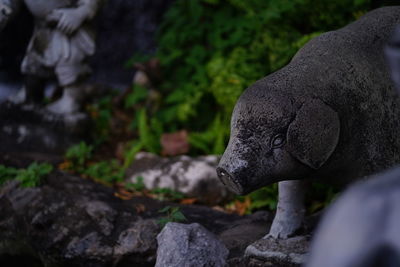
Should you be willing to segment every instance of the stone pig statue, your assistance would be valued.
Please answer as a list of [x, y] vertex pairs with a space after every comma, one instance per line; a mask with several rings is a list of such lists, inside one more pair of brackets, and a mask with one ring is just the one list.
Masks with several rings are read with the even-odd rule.
[[314, 179], [321, 183], [346, 184], [353, 180], [394, 165], [400, 161], [400, 103], [393, 87], [383, 53], [383, 48], [390, 36], [396, 24], [400, 23], [400, 6], [376, 9], [368, 13], [356, 21], [341, 29], [323, 34], [311, 40], [298, 52], [287, 66], [260, 80], [245, 90], [237, 102], [232, 115], [230, 141], [216, 171], [221, 181], [237, 194], [245, 194], [271, 183], [279, 182], [279, 193], [278, 208], [268, 236], [277, 238], [286, 238], [294, 234], [302, 225], [304, 214], [303, 196], [305, 191], [305, 181]]

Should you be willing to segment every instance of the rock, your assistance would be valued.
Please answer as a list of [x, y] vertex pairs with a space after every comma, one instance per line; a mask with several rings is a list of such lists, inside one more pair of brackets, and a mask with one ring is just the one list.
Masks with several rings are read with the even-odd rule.
[[297, 236], [292, 238], [284, 239], [265, 238], [257, 241], [251, 245], [247, 247], [245, 254], [249, 258], [249, 262], [254, 265], [258, 262], [259, 266], [267, 266], [284, 267], [299, 266], [305, 262], [306, 256], [308, 249], [310, 236]]
[[67, 173], [57, 171], [50, 174], [42, 186], [34, 188], [21, 188], [16, 181], [9, 182], [0, 188], [0, 266], [80, 266], [91, 267], [114, 266], [118, 267], [131, 266], [155, 266], [157, 246], [156, 238], [161, 228], [158, 223], [159, 219], [166, 216], [158, 211], [168, 205], [178, 207], [188, 220], [184, 223], [197, 223], [202, 225], [219, 238], [229, 250], [228, 261], [240, 262], [246, 246], [263, 236], [263, 227], [271, 221], [270, 213], [264, 212], [245, 216], [223, 213], [205, 206], [191, 205], [181, 205], [159, 201], [144, 197], [136, 197], [130, 200], [123, 200], [115, 197], [113, 189]]
[[48, 184], [37, 188], [20, 188], [15, 181], [9, 183], [0, 190], [0, 208], [2, 212], [0, 216], [0, 255], [22, 255], [30, 254], [41, 261], [43, 265], [48, 266], [53, 264], [67, 266], [108, 266], [115, 262], [126, 262], [141, 264], [140, 266], [151, 266], [155, 259], [156, 243], [155, 239], [160, 228], [157, 224], [155, 219], [144, 219], [134, 212], [134, 208], [122, 204], [122, 200], [113, 197], [113, 190], [83, 179], [62, 173], [55, 173], [49, 177]]
[[259, 211], [249, 216], [244, 218], [239, 221], [232, 222], [230, 226], [219, 234], [218, 233], [218, 237], [225, 245], [230, 251], [229, 258], [241, 257], [246, 248], [248, 244], [251, 244], [253, 240], [263, 237], [265, 233], [265, 223], [269, 224], [272, 218], [270, 213], [263, 211]]
[[8, 102], [0, 103], [0, 164], [6, 162], [10, 158], [27, 158], [40, 159], [50, 158], [50, 161], [56, 161], [61, 160], [60, 155], [63, 155], [66, 149], [82, 140], [82, 138], [87, 138], [90, 124], [90, 120], [87, 115], [81, 113], [69, 116], [62, 116], [51, 114], [42, 108], [31, 105], [16, 105]]
[[228, 199], [233, 195], [223, 185], [218, 178], [215, 169], [219, 161], [219, 157], [214, 155], [197, 157], [181, 156], [169, 158], [163, 158], [153, 154], [143, 152], [137, 154], [135, 161], [128, 171], [128, 181], [135, 183], [138, 181], [138, 177], [142, 177], [145, 187], [150, 190], [157, 188], [168, 188], [183, 193], [189, 197], [193, 197], [204, 203], [213, 204], [217, 204]]
[[226, 260], [229, 253], [228, 249], [216, 237], [202, 226], [196, 223], [192, 224], [168, 223], [157, 237], [158, 245], [156, 267], [162, 267], [166, 266], [173, 267], [179, 267], [183, 266], [192, 267], [202, 266], [206, 267], [217, 266], [227, 266]]
[[352, 185], [331, 205], [322, 219], [313, 239], [311, 246], [310, 256], [305, 267], [343, 267], [348, 266], [355, 267], [400, 266], [400, 167], [398, 166], [382, 173], [374, 175], [366, 181], [361, 181]]

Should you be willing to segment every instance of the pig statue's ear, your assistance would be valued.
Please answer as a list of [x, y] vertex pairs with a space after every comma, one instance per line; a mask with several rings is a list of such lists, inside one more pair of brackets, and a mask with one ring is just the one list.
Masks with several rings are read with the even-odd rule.
[[329, 106], [319, 99], [313, 99], [304, 103], [298, 111], [294, 120], [288, 127], [287, 136], [287, 149], [296, 159], [314, 169], [320, 168], [329, 158], [335, 149], [338, 143], [340, 131], [340, 121], [337, 113]]

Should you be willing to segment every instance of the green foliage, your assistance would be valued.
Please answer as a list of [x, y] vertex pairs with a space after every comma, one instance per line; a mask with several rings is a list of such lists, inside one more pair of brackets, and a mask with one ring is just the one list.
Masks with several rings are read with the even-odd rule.
[[124, 186], [128, 189], [140, 192], [141, 191], [143, 191], [145, 189], [144, 178], [140, 176], [136, 178], [136, 182], [134, 183], [128, 183]]
[[137, 85], [133, 85], [132, 91], [129, 93], [125, 100], [125, 104], [124, 102], [125, 108], [127, 108], [132, 107], [137, 104], [141, 102], [141, 101], [145, 101], [148, 96], [149, 91], [145, 88], [141, 86]]
[[267, 208], [267, 209], [271, 210], [275, 210], [277, 205], [278, 197], [278, 185], [276, 182], [275, 184], [261, 188], [249, 194], [249, 195], [251, 202], [249, 209], [253, 212], [254, 211]]
[[49, 164], [45, 163], [39, 164], [35, 162], [28, 166], [28, 168], [24, 169], [16, 169], [11, 167], [7, 167], [3, 165], [0, 165], [0, 185], [11, 179], [15, 179], [21, 182], [21, 187], [34, 187], [40, 185], [43, 179], [47, 175], [53, 170], [53, 166]]
[[127, 168], [133, 161], [135, 156], [139, 151], [143, 149], [149, 152], [156, 153], [160, 153], [161, 149], [160, 141], [160, 137], [163, 132], [163, 128], [158, 119], [155, 117], [149, 119], [146, 110], [143, 108], [138, 111], [137, 123], [135, 127], [138, 132], [139, 138], [138, 140], [134, 141], [129, 145], [130, 149], [125, 153], [125, 157], [124, 168]]
[[203, 154], [222, 154], [225, 148], [225, 139], [229, 134], [229, 130], [223, 122], [225, 122], [221, 118], [221, 114], [218, 114], [212, 123], [206, 131], [200, 132], [192, 132], [189, 136], [189, 142], [192, 146], [196, 148]]
[[172, 201], [182, 200], [185, 197], [183, 193], [178, 192], [168, 188], [156, 188], [151, 191], [152, 194], [154, 194], [156, 199], [163, 201], [165, 200]]
[[41, 182], [43, 178], [53, 170], [53, 166], [49, 164], [45, 163], [39, 164], [35, 162], [28, 166], [28, 168], [19, 170], [16, 179], [20, 181], [22, 186], [25, 187], [34, 187], [40, 185]]
[[68, 169], [74, 170], [80, 173], [82, 173], [85, 171], [86, 167], [85, 165], [88, 160], [91, 159], [93, 150], [95, 148], [91, 145], [88, 145], [84, 142], [83, 141], [78, 144], [73, 146], [68, 149], [65, 155], [66, 159], [70, 161], [71, 165]]
[[183, 213], [179, 210], [179, 207], [175, 207], [167, 206], [162, 209], [158, 211], [161, 213], [165, 213], [168, 215], [160, 218], [157, 223], [161, 225], [161, 227], [163, 227], [169, 222], [180, 222], [185, 221], [187, 220]]
[[[156, 188], [154, 189], [146, 192], [151, 194], [153, 198], [154, 198], [161, 201], [177, 201], [181, 200], [185, 198], [184, 194], [173, 190], [168, 188]], [[133, 183], [127, 183], [125, 186], [126, 188], [137, 192], [141, 192], [145, 191], [146, 188], [144, 183], [144, 179], [142, 176], [138, 176], [137, 178], [136, 176], [136, 181]]]
[[117, 160], [110, 160], [94, 162], [88, 162], [92, 159], [94, 150], [94, 146], [89, 145], [82, 141], [82, 142], [69, 148], [66, 153], [65, 157], [68, 163], [66, 169], [97, 180], [100, 180], [107, 183], [112, 183], [119, 182], [123, 181], [125, 170], [118, 162]]
[[[336, 1], [310, 0], [176, 0], [166, 14], [158, 34], [158, 49], [157, 56], [160, 60], [164, 74], [164, 80], [158, 89], [163, 97], [158, 111], [148, 119], [142, 110], [132, 125], [142, 131], [133, 150], [145, 149], [151, 151], [159, 151], [159, 138], [163, 131], [151, 131], [153, 124], [167, 132], [185, 129], [190, 132], [190, 143], [194, 149], [192, 153], [221, 153], [228, 140], [230, 116], [236, 101], [244, 89], [259, 79], [287, 64], [293, 56], [307, 41], [323, 32], [339, 28], [358, 18], [372, 7], [372, 0], [340, 0]], [[125, 106], [133, 106], [147, 96], [144, 88], [135, 88], [134, 93], [129, 96]]]
[[139, 123], [138, 127], [140, 139], [143, 145], [143, 146], [147, 151], [155, 153], [159, 153], [161, 148], [160, 146], [159, 137], [162, 133], [158, 133], [159, 128], [157, 124], [157, 120], [155, 119], [151, 119], [149, 120], [145, 110], [143, 109], [139, 112], [139, 117], [138, 121]]
[[332, 202], [336, 197], [340, 191], [340, 188], [339, 188], [329, 185], [317, 183], [313, 183], [311, 187], [307, 192], [306, 197], [306, 202], [307, 212], [310, 214], [314, 213], [322, 209]]
[[88, 107], [89, 112], [90, 112], [94, 122], [95, 146], [100, 144], [109, 138], [111, 132], [110, 127], [110, 123], [112, 116], [112, 101], [113, 95], [110, 95], [103, 97]]
[[92, 178], [103, 181], [107, 183], [123, 182], [125, 172], [124, 170], [116, 160], [110, 160], [108, 161], [102, 161], [91, 164], [87, 167], [83, 173], [84, 174]]
[[133, 68], [135, 63], [138, 62], [143, 62], [147, 61], [151, 59], [151, 57], [152, 56], [141, 53], [136, 53], [134, 56], [125, 62], [124, 67], [130, 69], [128, 68]]
[[14, 168], [10, 167], [7, 167], [3, 165], [0, 165], [0, 185], [4, 184], [6, 181], [14, 179], [17, 175], [18, 174], [18, 170]]
[[124, 162], [123, 166], [124, 168], [128, 168], [134, 160], [135, 159], [135, 155], [142, 150], [143, 146], [143, 144], [140, 140], [138, 141], [134, 141], [129, 144], [128, 147], [130, 147], [128, 151], [125, 153], [124, 158]]

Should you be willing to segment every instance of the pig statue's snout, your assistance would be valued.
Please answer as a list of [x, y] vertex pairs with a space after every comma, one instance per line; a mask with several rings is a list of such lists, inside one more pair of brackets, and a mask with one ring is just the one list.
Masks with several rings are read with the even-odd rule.
[[235, 193], [238, 194], [242, 194], [243, 190], [243, 188], [240, 184], [234, 177], [232, 174], [231, 174], [225, 169], [221, 167], [217, 167], [216, 171], [219, 178], [222, 183]]

